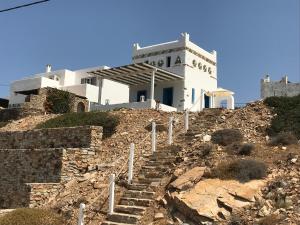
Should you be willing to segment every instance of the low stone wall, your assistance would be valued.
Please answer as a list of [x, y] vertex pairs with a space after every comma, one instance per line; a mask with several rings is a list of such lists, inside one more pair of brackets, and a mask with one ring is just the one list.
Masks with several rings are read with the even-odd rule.
[[57, 193], [61, 186], [75, 177], [80, 177], [87, 171], [89, 166], [94, 164], [94, 162], [97, 156], [96, 148], [78, 148], [62, 149], [64, 148], [54, 149], [36, 149], [32, 150], [28, 149], [10, 149], [0, 150], [0, 179], [0, 209], [27, 207], [36, 207], [40, 206], [48, 200], [52, 196]]
[[40, 110], [36, 109], [32, 109], [14, 108], [7, 108], [9, 109], [4, 109], [0, 110], [0, 122], [7, 122], [11, 120], [17, 120], [25, 117], [31, 115], [41, 115], [44, 113]]
[[61, 128], [44, 129], [40, 129], [25, 131], [1, 132], [0, 135], [0, 149], [28, 149], [51, 148], [72, 148], [83, 147], [87, 148], [92, 147], [100, 147], [102, 138], [102, 127], [92, 126], [85, 126], [81, 127]]

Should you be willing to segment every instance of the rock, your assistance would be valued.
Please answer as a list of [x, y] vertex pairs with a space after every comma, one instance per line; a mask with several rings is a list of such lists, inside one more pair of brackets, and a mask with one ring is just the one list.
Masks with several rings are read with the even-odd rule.
[[156, 220], [163, 219], [164, 217], [163, 213], [156, 213], [154, 216], [155, 221]]
[[269, 206], [266, 205], [264, 206], [259, 210], [258, 215], [262, 217], [263, 217], [267, 216], [271, 214], [271, 209], [267, 207]]
[[211, 135], [205, 135], [204, 137], [203, 135], [203, 140], [204, 142], [208, 142], [211, 141]]
[[282, 146], [282, 150], [286, 150], [287, 148], [288, 147]]
[[201, 179], [204, 173], [206, 167], [195, 167], [177, 178], [177, 179], [170, 184], [170, 187], [174, 188], [178, 190], [185, 190], [191, 187]]
[[291, 159], [292, 164], [293, 163], [296, 163], [297, 162], [297, 158], [295, 158]]
[[243, 207], [248, 206], [255, 201], [255, 198], [260, 198], [260, 189], [265, 185], [265, 181], [259, 180], [255, 180], [245, 183], [239, 183], [238, 181], [230, 180], [207, 179], [197, 183], [193, 188], [187, 191], [178, 193], [175, 192], [171, 194], [171, 200], [175, 207], [181, 211], [185, 216], [190, 217], [192, 216], [195, 221], [199, 223], [203, 223], [203, 218], [208, 218], [207, 221], [221, 221], [224, 217], [229, 218], [231, 211], [240, 209]]

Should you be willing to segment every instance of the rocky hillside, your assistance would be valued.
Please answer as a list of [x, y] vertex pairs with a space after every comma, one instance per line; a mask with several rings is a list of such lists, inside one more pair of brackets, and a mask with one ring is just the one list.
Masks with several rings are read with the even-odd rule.
[[[70, 224], [76, 224], [78, 213], [79, 204], [83, 202], [87, 204], [85, 224], [94, 225], [99, 224], [106, 219], [108, 191], [107, 187], [109, 174], [114, 173], [118, 174], [116, 196], [116, 201], [128, 193], [126, 165], [130, 143], [136, 143], [135, 168], [134, 175], [137, 180], [141, 181], [141, 175], [150, 180], [157, 176], [164, 181], [159, 180], [161, 185], [155, 189], [150, 206], [139, 215], [140, 220], [138, 224], [152, 224], [156, 225], [171, 224], [224, 224], [238, 225], [249, 224], [291, 224], [300, 225], [300, 148], [298, 143], [284, 145], [280, 144], [270, 145], [270, 138], [266, 132], [274, 115], [262, 102], [254, 102], [238, 110], [208, 109], [198, 113], [191, 113], [189, 131], [185, 134], [183, 130], [183, 114], [179, 113], [172, 114], [175, 119], [174, 126], [174, 146], [177, 150], [173, 160], [169, 165], [168, 170], [163, 169], [157, 173], [145, 176], [146, 170], [157, 168], [146, 165], [166, 162], [158, 158], [152, 158], [149, 162], [149, 154], [151, 153], [150, 124], [153, 120], [162, 125], [158, 125], [158, 151], [169, 149], [167, 145], [167, 121], [171, 114], [150, 110], [121, 110], [112, 112], [121, 118], [120, 124], [117, 128], [117, 132], [110, 137], [103, 140], [103, 146], [101, 150], [107, 153], [106, 159], [100, 159], [94, 165], [90, 165], [84, 176], [75, 179], [66, 184], [45, 206], [53, 208], [68, 218]], [[17, 130], [32, 129], [40, 122], [54, 116], [47, 116], [29, 117], [8, 124], [0, 130]], [[233, 172], [249, 180], [229, 179], [225, 176], [216, 175], [217, 169], [229, 162], [240, 162], [239, 169]], [[217, 144], [215, 132], [226, 129], [234, 129], [239, 131], [240, 135], [230, 135], [233, 143]], [[262, 179], [254, 179], [258, 172]], [[245, 174], [238, 173], [246, 168]], [[265, 175], [263, 170], [264, 166], [266, 170]], [[251, 170], [247, 169], [248, 164]]]

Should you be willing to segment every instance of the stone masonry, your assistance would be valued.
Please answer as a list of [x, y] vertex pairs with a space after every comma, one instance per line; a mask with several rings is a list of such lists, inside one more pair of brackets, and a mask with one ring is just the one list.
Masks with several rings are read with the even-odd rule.
[[300, 94], [300, 83], [292, 83], [289, 81], [287, 76], [283, 77], [280, 81], [270, 81], [270, 77], [268, 75], [263, 79], [261, 79], [261, 98], [264, 99], [268, 97], [275, 96], [289, 96], [287, 97], [295, 96]]
[[38, 129], [26, 131], [1, 132], [0, 139], [0, 149], [28, 149], [51, 148], [72, 148], [83, 147], [87, 148], [101, 145], [102, 135], [102, 127], [90, 126], [84, 126], [82, 127], [59, 128], [43, 129]]
[[[84, 127], [47, 129], [18, 132], [4, 132], [0, 134], [0, 175], [1, 179], [0, 186], [0, 209], [24, 207], [37, 207], [41, 205], [45, 202], [52, 196], [56, 194], [61, 186], [75, 177], [79, 177], [86, 172], [89, 166], [93, 165], [98, 153], [101, 148], [102, 132], [102, 127], [89, 127]], [[9, 145], [10, 149], [4, 148]], [[54, 149], [52, 143], [56, 146]]]

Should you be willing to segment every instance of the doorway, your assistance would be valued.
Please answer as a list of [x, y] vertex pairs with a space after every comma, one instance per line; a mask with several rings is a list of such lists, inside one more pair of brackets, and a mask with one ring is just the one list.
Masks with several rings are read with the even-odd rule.
[[147, 91], [145, 90], [139, 90], [141, 91], [137, 91], [137, 102], [140, 102], [141, 100], [141, 96], [144, 96], [144, 101], [148, 100], [147, 99]]
[[169, 87], [171, 88], [164, 88], [163, 91], [163, 104], [170, 106], [174, 105], [173, 104], [173, 87]]
[[204, 108], [210, 108], [210, 97], [205, 94], [204, 95]]

